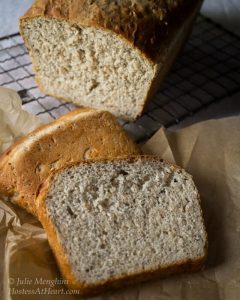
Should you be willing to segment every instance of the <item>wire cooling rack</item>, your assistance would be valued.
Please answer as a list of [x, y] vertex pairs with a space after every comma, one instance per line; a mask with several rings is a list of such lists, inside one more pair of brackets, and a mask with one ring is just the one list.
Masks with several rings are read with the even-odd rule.
[[[134, 123], [126, 123], [119, 121], [122, 125], [134, 138], [138, 142], [148, 139], [155, 131], [163, 125], [167, 127], [180, 122], [185, 118], [195, 113], [213, 103], [221, 100], [238, 92], [240, 88], [240, 38], [222, 28], [205, 17], [199, 16], [195, 24], [193, 31], [187, 44], [183, 52], [178, 59], [170, 73], [162, 85], [159, 91], [148, 106], [143, 116]], [[74, 105], [67, 103], [60, 102], [52, 97], [46, 96], [39, 91], [34, 80], [34, 75], [28, 54], [19, 33], [0, 39], [0, 85], [17, 90], [22, 100], [25, 109], [38, 115], [45, 121], [49, 121], [73, 109]]]

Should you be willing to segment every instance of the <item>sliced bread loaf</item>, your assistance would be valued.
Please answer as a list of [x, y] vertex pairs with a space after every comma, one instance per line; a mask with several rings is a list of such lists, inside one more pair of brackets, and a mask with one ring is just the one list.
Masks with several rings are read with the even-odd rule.
[[101, 161], [91, 161], [70, 166], [59, 171], [46, 181], [37, 200], [37, 208], [39, 212], [39, 218], [48, 235], [48, 239], [56, 258], [63, 276], [67, 280], [70, 288], [79, 289], [81, 294], [95, 293], [107, 288], [159, 276], [163, 276], [182, 271], [191, 271], [198, 270], [203, 264], [206, 257], [207, 239], [200, 204], [199, 196], [191, 176], [182, 169], [165, 163], [157, 157], [143, 156], [137, 156], [130, 158]]
[[118, 124], [114, 116], [107, 112], [90, 109], [78, 109], [65, 115], [57, 120], [34, 131], [21, 139], [4, 153], [0, 158], [0, 193], [4, 194], [11, 197], [12, 201], [26, 209], [35, 215], [35, 200], [38, 194], [41, 185], [51, 172], [68, 164], [82, 160], [98, 158], [110, 158], [124, 155], [139, 154], [139, 149]]
[[125, 0], [118, 1], [104, 0], [37, 0], [20, 20], [20, 31], [31, 56], [36, 74], [36, 80], [42, 90], [47, 94], [76, 103], [78, 105], [108, 110], [117, 116], [129, 120], [134, 120], [141, 114], [146, 103], [158, 88], [164, 77], [169, 70], [189, 34], [194, 19], [199, 9], [202, 0]]

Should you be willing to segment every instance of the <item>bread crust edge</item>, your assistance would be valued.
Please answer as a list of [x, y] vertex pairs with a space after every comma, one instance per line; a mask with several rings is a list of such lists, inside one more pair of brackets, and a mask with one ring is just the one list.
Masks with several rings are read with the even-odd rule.
[[[72, 25], [87, 27], [92, 27], [112, 33], [124, 40], [132, 47], [140, 52], [145, 58], [154, 63], [157, 60], [159, 44], [166, 38], [168, 38], [169, 33], [175, 26], [176, 22], [180, 25], [184, 22], [189, 13], [195, 9], [203, 0], [193, 0], [175, 1], [176, 5], [170, 9], [171, 5], [167, 4], [168, 1], [162, 0], [161, 7], [157, 12], [154, 1], [150, 1], [149, 6], [146, 6], [147, 1], [143, 4], [132, 1], [133, 7], [125, 7], [127, 3], [109, 5], [106, 1], [97, 1], [96, 5], [89, 5], [88, 1], [82, 0], [67, 0], [63, 1], [41, 0], [36, 0], [19, 20], [20, 30], [22, 36], [22, 21], [38, 17], [45, 17], [50, 19], [63, 20]], [[138, 9], [143, 10], [138, 17]], [[137, 35], [137, 30], [140, 34]]]

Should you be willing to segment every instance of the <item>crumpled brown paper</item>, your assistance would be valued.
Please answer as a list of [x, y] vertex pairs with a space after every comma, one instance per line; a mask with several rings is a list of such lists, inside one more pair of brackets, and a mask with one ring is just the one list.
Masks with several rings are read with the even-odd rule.
[[[215, 300], [219, 299], [224, 300], [240, 300], [240, 117], [232, 117], [228, 118], [208, 121], [200, 123], [176, 132], [168, 132], [161, 129], [152, 138], [143, 148], [145, 152], [159, 155], [183, 167], [192, 175], [199, 190], [208, 233], [209, 245], [209, 253], [206, 265], [205, 270], [196, 274], [177, 277], [162, 281], [159, 285], [166, 296], [160, 299], [179, 299], [183, 300], [194, 299]], [[153, 293], [150, 299], [157, 299], [157, 295]]]
[[[209, 300], [236, 300], [240, 299], [240, 118], [228, 118], [226, 119], [207, 121], [176, 132], [168, 132], [161, 129], [143, 148], [146, 153], [157, 154], [168, 160], [184, 167], [193, 175], [195, 182], [199, 189], [209, 238], [209, 254], [205, 270], [196, 273], [177, 275], [169, 278], [136, 285], [92, 298], [96, 300], [165, 300], [173, 299], [178, 300]], [[0, 204], [0, 237], [1, 241], [0, 256], [1, 267], [0, 272], [2, 287], [2, 299], [12, 300], [31, 299], [80, 299], [75, 295], [67, 295], [68, 290], [64, 286], [53, 257], [48, 245], [45, 233], [36, 219], [19, 208], [2, 200]]]

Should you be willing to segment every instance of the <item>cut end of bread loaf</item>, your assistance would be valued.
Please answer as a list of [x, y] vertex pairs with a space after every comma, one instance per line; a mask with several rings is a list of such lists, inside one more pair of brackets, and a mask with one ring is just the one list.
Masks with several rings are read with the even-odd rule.
[[30, 19], [23, 19], [21, 22], [21, 32], [31, 55], [36, 73], [36, 79], [44, 92], [59, 98], [71, 101], [80, 106], [87, 106], [110, 111], [115, 115], [122, 118], [132, 120], [136, 118], [142, 110], [149, 87], [154, 75], [154, 71], [148, 60], [141, 55], [139, 50], [135, 49], [123, 39], [119, 37], [114, 33], [97, 28], [86, 27], [70, 24], [66, 21], [40, 17]]
[[109, 161], [99, 161], [80, 164], [61, 170], [47, 183], [38, 200], [40, 219], [48, 234], [50, 244], [53, 249], [63, 275], [68, 281], [70, 287], [79, 288], [83, 294], [109, 286], [116, 286], [125, 282], [137, 280], [143, 280], [157, 274], [161, 276], [185, 270], [200, 269], [206, 257], [207, 238], [203, 221], [198, 192], [190, 175], [181, 169], [170, 165], [155, 157], [138, 156], [134, 158]]
[[121, 118], [132, 121], [142, 114], [144, 107], [154, 94], [163, 80], [181, 49], [188, 35], [202, 0], [193, 1], [189, 0], [153, 0], [149, 1], [135, 0], [114, 1], [108, 0], [72, 0], [64, 1], [36, 0], [20, 21], [20, 32], [30, 53], [36, 74], [36, 82], [45, 93], [81, 106], [86, 106], [106, 110]]

